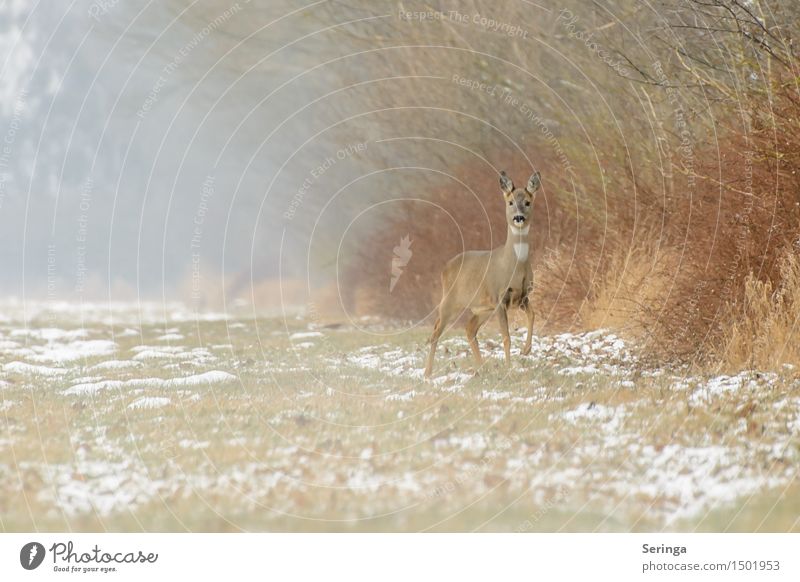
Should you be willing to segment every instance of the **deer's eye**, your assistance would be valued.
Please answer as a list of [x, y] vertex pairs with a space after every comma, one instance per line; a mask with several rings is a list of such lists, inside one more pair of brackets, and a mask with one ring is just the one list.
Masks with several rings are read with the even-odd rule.
[[530, 201], [525, 201], [525, 206], [528, 207], [531, 205]]
[[513, 206], [513, 202], [511, 201], [509, 201], [508, 204], [509, 206]]

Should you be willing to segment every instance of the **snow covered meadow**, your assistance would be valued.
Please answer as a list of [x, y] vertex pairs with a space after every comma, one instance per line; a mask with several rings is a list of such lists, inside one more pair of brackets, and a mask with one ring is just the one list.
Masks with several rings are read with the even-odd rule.
[[256, 318], [248, 312], [196, 314], [180, 304], [71, 305], [65, 304], [7, 304], [0, 315], [0, 526], [4, 530], [346, 530], [484, 530], [519, 531], [800, 530], [800, 374], [788, 367], [783, 374], [743, 373], [736, 376], [715, 376], [643, 365], [623, 339], [604, 331], [536, 337], [530, 357], [519, 356], [523, 332], [513, 334], [513, 367], [504, 367], [499, 335], [491, 324], [478, 337], [487, 360], [476, 375], [461, 328], [444, 336], [433, 381], [421, 378], [428, 327], [403, 328], [373, 320], [328, 326], [306, 318]]

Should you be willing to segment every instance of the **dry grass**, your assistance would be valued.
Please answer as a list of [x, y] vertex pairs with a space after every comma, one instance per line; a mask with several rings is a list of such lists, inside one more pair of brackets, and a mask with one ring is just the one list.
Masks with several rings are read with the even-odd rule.
[[657, 247], [654, 237], [645, 237], [644, 242], [625, 251], [620, 249], [611, 257], [605, 270], [597, 280], [588, 299], [580, 308], [581, 324], [589, 329], [611, 328], [622, 332], [627, 336], [642, 340], [650, 334], [649, 326], [651, 314], [657, 313], [673, 282], [677, 260], [675, 251]]
[[[612, 338], [602, 335], [537, 337], [531, 357], [516, 355], [510, 371], [501, 364], [499, 334], [488, 328], [479, 338], [488, 358], [478, 377], [471, 377], [467, 342], [458, 334], [444, 336], [437, 382], [420, 382], [426, 331], [382, 326], [316, 328], [313, 321], [247, 318], [225, 322], [178, 322], [143, 325], [136, 335], [120, 335], [125, 325], [113, 327], [119, 348], [115, 356], [90, 358], [66, 365], [66, 373], [45, 378], [4, 370], [0, 420], [0, 526], [3, 530], [220, 531], [249, 530], [351, 531], [358, 530], [638, 531], [746, 528], [794, 531], [799, 521], [763, 508], [778, 500], [791, 510], [784, 488], [795, 482], [799, 443], [791, 427], [800, 414], [800, 398], [796, 377], [689, 378], [637, 366]], [[235, 372], [237, 382], [177, 388], [151, 384], [120, 385], [83, 394], [62, 394], [69, 387], [95, 379], [174, 378], [214, 370]], [[93, 366], [107, 359], [130, 360], [137, 345], [181, 347], [181, 355], [144, 363], [136, 368], [99, 370]], [[170, 401], [156, 408], [129, 408], [144, 396]], [[6, 342], [3, 362], [24, 358], [24, 354]], [[76, 317], [47, 321], [47, 326], [71, 330]], [[100, 323], [88, 327], [89, 338], [111, 335]], [[185, 339], [159, 340], [166, 328]], [[13, 337], [14, 325], [3, 325], [4, 338]], [[522, 334], [514, 333], [514, 348], [521, 346]], [[739, 521], [745, 506], [749, 521]], [[42, 343], [30, 339], [29, 350]]]
[[[734, 2], [711, 7], [689, 1], [674, 14], [676, 29], [661, 17], [654, 21], [633, 3], [618, 3], [631, 22], [627, 33], [614, 26], [594, 37], [601, 46], [631, 50], [626, 34], [639, 30], [658, 35], [660, 42], [648, 42], [648, 55], [626, 54], [634, 63], [643, 58], [634, 89], [572, 37], [557, 16], [531, 24], [523, 8], [470, 3], [470, 7], [549, 35], [591, 77], [591, 92], [583, 79], [567, 79], [558, 94], [576, 109], [567, 110], [523, 74], [458, 50], [411, 55], [405, 63], [419, 80], [370, 95], [384, 106], [440, 102], [490, 121], [522, 145], [528, 160], [508, 146], [506, 136], [439, 115], [393, 123], [428, 141], [414, 141], [414, 151], [391, 150], [386, 159], [410, 159], [453, 177], [439, 180], [409, 178], [402, 187], [433, 204], [402, 203], [360, 235], [362, 250], [352, 256], [344, 286], [356, 312], [417, 320], [428, 317], [438, 298], [438, 274], [446, 260], [465, 249], [487, 249], [503, 241], [505, 232], [496, 184], [497, 169], [506, 169], [519, 182], [535, 167], [542, 172], [544, 187], [533, 213], [532, 258], [537, 275], [535, 301], [544, 328], [553, 331], [611, 327], [634, 337], [644, 337], [653, 357], [661, 361], [737, 367], [719, 349], [732, 341], [745, 345], [754, 293], [788, 287], [780, 258], [800, 237], [800, 104], [796, 82], [797, 58], [780, 38], [798, 24], [793, 2], [776, 2], [764, 26]], [[465, 38], [478, 50], [501, 55], [517, 45], [464, 27], [453, 32], [446, 23], [404, 28], [387, 23], [380, 37], [461, 46]], [[485, 92], [422, 79], [426, 73], [449, 79], [455, 73], [493, 85], [522, 101], [541, 118], [537, 121]], [[516, 51], [511, 61], [559, 84], [568, 71], [539, 55]], [[770, 34], [770, 53], [746, 36], [701, 29], [709, 14], [734, 17], [748, 35]], [[414, 240], [414, 254], [393, 293], [387, 290], [393, 249], [406, 234]], [[580, 30], [601, 24], [604, 16], [578, 3], [567, 2]], [[441, 145], [437, 138], [454, 141], [479, 155], [467, 155]], [[681, 25], [686, 14], [697, 14], [699, 31]], [[800, 365], [792, 349], [781, 351], [780, 362]], [[775, 370], [776, 359], [747, 357]], [[663, 77], [653, 72], [653, 55], [659, 56]], [[722, 53], [731, 56], [723, 65], [716, 62]], [[357, 38], [366, 39], [376, 30], [370, 28]], [[748, 351], [730, 344], [732, 354]], [[792, 314], [773, 315], [783, 322]], [[588, 98], [597, 91], [605, 100]], [[676, 41], [682, 50], [668, 48]]]
[[[632, 212], [623, 196], [607, 196], [605, 213], [578, 220], [564, 202], [560, 183], [536, 203], [532, 233], [533, 262], [536, 275], [534, 301], [547, 330], [612, 328], [635, 338], [647, 337], [646, 346], [660, 361], [689, 362], [703, 366], [735, 368], [750, 365], [773, 371], [786, 362], [800, 367], [799, 355], [791, 346], [767, 357], [775, 340], [785, 345], [794, 321], [794, 271], [785, 255], [800, 237], [800, 168], [796, 154], [800, 147], [794, 129], [800, 104], [784, 94], [778, 143], [772, 126], [742, 131], [729, 127], [723, 144], [697, 145], [694, 175], [678, 173], [671, 178], [670, 192], [691, 191], [691, 197], [667, 196], [668, 207], [654, 202], [659, 197], [640, 185], [641, 206]], [[458, 187], [434, 189], [428, 199], [451, 215], [458, 228], [447, 230], [422, 207], [411, 205], [399, 216], [387, 216], [382, 227], [368, 235], [370, 253], [387, 251], [378, 262], [355, 261], [347, 284], [357, 287], [363, 312], [417, 319], [427, 316], [438, 300], [437, 274], [447, 259], [466, 248], [488, 248], [504, 239], [504, 228], [491, 172], [481, 178], [473, 171], [469, 178], [482, 202], [480, 210], [464, 203]], [[414, 234], [418, 252], [409, 264], [409, 271], [390, 297], [385, 287], [394, 243], [410, 232]], [[751, 318], [774, 331], [752, 331]], [[616, 181], [616, 191], [626, 193], [626, 181]], [[769, 115], [753, 104], [754, 116]], [[547, 188], [548, 165], [542, 170]]]
[[770, 281], [759, 281], [753, 274], [746, 279], [743, 302], [731, 307], [729, 316], [731, 323], [725, 330], [724, 343], [717, 356], [724, 369], [736, 371], [746, 369], [779, 370], [786, 365], [797, 366], [800, 361], [800, 330], [797, 325], [800, 312], [800, 261], [793, 251], [783, 257], [779, 264], [780, 278], [776, 288]]

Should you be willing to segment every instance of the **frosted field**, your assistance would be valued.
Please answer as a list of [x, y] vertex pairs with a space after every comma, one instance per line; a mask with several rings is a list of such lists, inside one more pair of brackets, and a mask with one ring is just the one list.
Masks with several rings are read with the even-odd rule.
[[434, 380], [421, 379], [429, 327], [408, 330], [371, 320], [327, 327], [303, 318], [255, 318], [248, 312], [195, 314], [180, 304], [50, 305], [8, 304], [0, 312], [0, 525], [3, 530], [489, 530], [493, 531], [800, 530], [800, 374], [788, 368], [785, 373], [706, 377], [643, 366], [622, 339], [605, 332], [536, 337], [530, 357], [519, 356], [523, 331], [513, 333], [513, 367], [505, 369], [498, 333], [491, 323], [478, 336], [486, 361], [476, 376], [462, 329], [448, 333], [440, 344]]

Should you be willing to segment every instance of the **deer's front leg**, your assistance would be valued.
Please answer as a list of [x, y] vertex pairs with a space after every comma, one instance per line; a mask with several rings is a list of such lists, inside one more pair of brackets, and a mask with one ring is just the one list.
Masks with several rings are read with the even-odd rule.
[[524, 287], [525, 293], [520, 303], [520, 306], [526, 314], [527, 318], [527, 334], [524, 346], [522, 351], [522, 355], [529, 355], [531, 351], [533, 324], [534, 326], [535, 315], [531, 300], [532, 290], [532, 284], [526, 283]]
[[437, 344], [444, 328], [442, 324], [441, 316], [437, 318], [432, 335], [429, 341], [430, 345], [429, 353], [425, 370], [424, 375], [425, 378], [430, 378], [432, 374], [435, 355]]
[[501, 333], [503, 337], [503, 344], [504, 348], [506, 365], [510, 365], [510, 351], [511, 341], [509, 332], [507, 312], [507, 307], [501, 304], [498, 308], [498, 316]]

